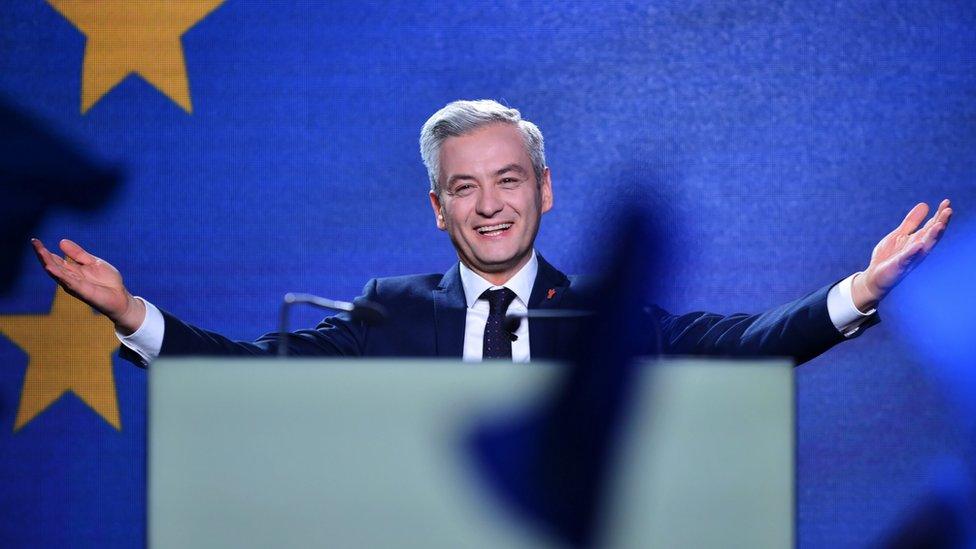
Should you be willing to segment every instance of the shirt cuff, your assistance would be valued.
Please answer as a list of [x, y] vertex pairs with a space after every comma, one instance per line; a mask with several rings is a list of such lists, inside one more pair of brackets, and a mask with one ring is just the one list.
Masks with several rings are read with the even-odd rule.
[[146, 309], [146, 315], [144, 321], [136, 331], [129, 335], [125, 336], [116, 331], [115, 333], [120, 342], [142, 358], [145, 366], [151, 363], [160, 354], [165, 328], [165, 321], [160, 311], [154, 305], [140, 297], [134, 297], [143, 302]]
[[852, 284], [854, 279], [860, 272], [847, 277], [829, 290], [827, 300], [828, 314], [835, 328], [846, 337], [850, 337], [858, 331], [860, 327], [871, 315], [875, 314], [876, 309], [872, 309], [866, 313], [859, 310], [854, 304], [852, 294]]

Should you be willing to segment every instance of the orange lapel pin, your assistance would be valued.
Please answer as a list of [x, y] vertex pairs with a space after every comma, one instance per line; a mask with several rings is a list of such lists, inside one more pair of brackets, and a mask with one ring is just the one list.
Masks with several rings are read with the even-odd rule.
[[556, 291], [554, 288], [550, 288], [547, 292], [547, 300], [550, 299], [552, 299], [556, 293]]

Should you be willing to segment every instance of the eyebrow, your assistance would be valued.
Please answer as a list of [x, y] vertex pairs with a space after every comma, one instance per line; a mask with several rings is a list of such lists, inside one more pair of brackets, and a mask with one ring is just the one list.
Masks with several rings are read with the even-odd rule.
[[499, 176], [511, 171], [517, 172], [521, 175], [526, 175], [526, 170], [519, 165], [514, 163], [512, 163], [496, 171], [494, 175]]
[[[507, 165], [494, 172], [493, 176], [497, 177], [509, 172], [515, 172], [523, 176], [527, 174], [526, 170], [518, 164], [513, 163], [508, 165]], [[454, 174], [447, 180], [446, 185], [449, 189], [455, 182], [462, 180], [476, 180], [475, 176], [467, 174]]]

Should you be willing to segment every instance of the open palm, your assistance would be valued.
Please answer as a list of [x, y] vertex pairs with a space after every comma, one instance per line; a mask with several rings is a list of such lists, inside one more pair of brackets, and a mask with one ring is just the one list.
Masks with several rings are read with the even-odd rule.
[[855, 282], [855, 303], [860, 308], [869, 308], [878, 302], [924, 259], [936, 244], [944, 232], [952, 215], [951, 202], [947, 199], [942, 201], [937, 211], [924, 225], [919, 228], [929, 211], [928, 205], [923, 203], [916, 205], [906, 216], [900, 225], [880, 241], [874, 248], [869, 266]]
[[40, 240], [32, 239], [33, 248], [39, 260], [49, 275], [70, 294], [85, 302], [108, 317], [118, 325], [132, 310], [134, 299], [126, 289], [119, 271], [109, 263], [88, 253], [76, 243], [66, 239], [60, 241], [60, 247], [66, 257], [60, 257], [48, 251]]

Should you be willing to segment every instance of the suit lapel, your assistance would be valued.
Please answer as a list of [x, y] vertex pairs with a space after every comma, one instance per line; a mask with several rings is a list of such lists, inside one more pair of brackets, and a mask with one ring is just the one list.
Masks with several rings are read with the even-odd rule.
[[460, 358], [463, 356], [463, 341], [467, 307], [457, 262], [442, 278], [437, 288], [431, 291], [433, 296], [436, 339], [436, 356]]
[[[570, 282], [568, 278], [537, 254], [539, 266], [528, 306], [528, 310], [556, 308], [563, 298], [569, 288]], [[529, 331], [530, 353], [532, 360], [545, 359], [550, 359], [559, 355], [560, 340], [559, 336], [561, 320], [555, 319], [535, 319], [529, 321]]]

